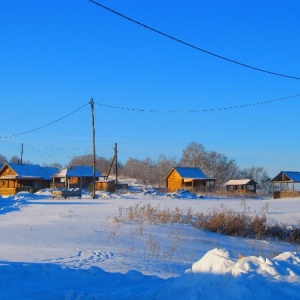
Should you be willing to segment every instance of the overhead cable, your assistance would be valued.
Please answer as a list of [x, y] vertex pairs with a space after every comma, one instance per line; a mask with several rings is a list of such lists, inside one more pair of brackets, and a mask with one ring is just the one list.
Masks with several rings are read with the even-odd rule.
[[300, 77], [293, 76], [275, 72], [263, 69], [243, 63], [223, 56], [209, 51], [189, 43], [170, 35], [163, 32], [131, 18], [97, 2], [93, 0], [89, 0], [89, 1], [98, 6], [119, 16], [127, 20], [145, 28], [163, 36], [170, 39], [189, 47], [207, 54], [226, 61], [254, 70], [266, 73], [272, 75], [284, 77], [286, 78], [299, 80], [300, 78]]
[[75, 113], [83, 108], [88, 105], [89, 105], [89, 102], [87, 103], [75, 110], [71, 112], [66, 115], [59, 118], [51, 122], [38, 127], [33, 129], [29, 130], [14, 134], [5, 136], [0, 136], [0, 140], [1, 139], [9, 138], [26, 134], [36, 131], [51, 125], [64, 119]]
[[199, 109], [177, 110], [171, 110], [149, 109], [143, 109], [133, 108], [123, 107], [111, 105], [100, 103], [95, 102], [96, 105], [107, 107], [114, 109], [119, 109], [121, 110], [134, 111], [152, 113], [197, 113], [202, 112], [219, 111], [226, 110], [243, 108], [261, 105], [282, 101], [289, 100], [300, 96], [300, 94], [297, 94], [289, 96], [280, 98], [252, 103], [244, 104], [225, 107], [221, 107], [205, 109]]

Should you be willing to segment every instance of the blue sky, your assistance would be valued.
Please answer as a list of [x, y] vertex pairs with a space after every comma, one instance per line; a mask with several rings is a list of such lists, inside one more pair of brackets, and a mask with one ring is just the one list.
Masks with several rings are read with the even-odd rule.
[[[119, 160], [124, 163], [131, 157], [142, 159], [149, 157], [156, 160], [160, 154], [180, 158], [183, 150], [191, 142], [201, 143], [208, 150], [215, 150], [236, 161], [240, 167], [263, 166], [272, 177], [282, 170], [300, 170], [299, 152], [300, 141], [298, 137], [300, 97], [240, 108], [205, 111], [209, 109], [239, 106], [293, 96], [300, 93], [300, 80], [271, 75], [240, 66], [193, 49], [122, 18], [86, 0], [42, 1], [35, 0], [27, 1], [3, 0], [0, 4], [0, 46], [1, 50], [0, 69], [0, 96], [1, 101], [0, 154], [7, 156], [20, 155], [22, 142], [24, 146], [23, 159], [36, 163], [69, 162], [73, 156], [91, 153], [91, 111], [88, 103], [92, 97], [95, 102], [96, 151], [98, 156], [112, 157], [114, 144], [118, 142]], [[100, 3], [131, 18], [207, 51], [259, 68], [300, 78], [300, 36], [299, 1], [276, 2], [272, 1], [147, 1], [101, 0]], [[69, 116], [48, 126], [42, 127], [72, 112]], [[129, 109], [118, 109], [111, 106]]]

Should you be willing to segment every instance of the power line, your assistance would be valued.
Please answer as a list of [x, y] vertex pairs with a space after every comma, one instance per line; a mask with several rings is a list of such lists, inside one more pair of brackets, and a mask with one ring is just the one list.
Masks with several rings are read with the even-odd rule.
[[[250, 107], [282, 101], [289, 100], [300, 96], [300, 94], [297, 94], [289, 96], [270, 100], [269, 100], [239, 105], [224, 107], [220, 107], [205, 109], [197, 109], [179, 110], [175, 110], [147, 109], [143, 109], [124, 107], [111, 105], [100, 103], [94, 102], [94, 104], [105, 107], [108, 107], [113, 109], [117, 109], [130, 111], [134, 111], [152, 113], [194, 113], [214, 111], [218, 111], [234, 109]], [[82, 106], [66, 115], [59, 118], [51, 122], [30, 130], [29, 130], [15, 134], [4, 136], [0, 136], [0, 139], [4, 139], [18, 136], [30, 133], [41, 129], [51, 125], [64, 119], [82, 109], [86, 106], [90, 104], [89, 102]]]
[[300, 94], [296, 94], [289, 96], [275, 99], [263, 101], [258, 102], [232, 106], [215, 108], [204, 109], [200, 109], [178, 110], [170, 110], [150, 109], [152, 110], [146, 109], [130, 108], [111, 105], [100, 103], [95, 102], [96, 105], [107, 107], [114, 109], [117, 109], [131, 111], [143, 112], [152, 113], [197, 113], [201, 112], [218, 111], [226, 110], [243, 108], [261, 105], [272, 103], [276, 102], [289, 100], [300, 96]]
[[51, 122], [33, 129], [26, 131], [15, 134], [4, 136], [0, 136], [0, 139], [9, 138], [26, 134], [36, 131], [51, 125], [64, 119], [75, 113], [83, 108], [88, 105], [89, 105], [89, 102], [84, 105], [80, 107], [74, 111], [71, 112], [66, 115], [59, 118]]
[[204, 49], [189, 43], [170, 35], [163, 32], [131, 18], [112, 9], [97, 2], [93, 0], [89, 0], [89, 1], [98, 6], [123, 18], [127, 20], [145, 28], [163, 36], [170, 39], [189, 47], [207, 54], [226, 61], [254, 70], [266, 73], [272, 75], [293, 79], [299, 80], [300, 78], [295, 76], [279, 73], [263, 69], [243, 63], [217, 54]]
[[[73, 147], [57, 147], [53, 146], [53, 142], [51, 147], [47, 147], [35, 146], [30, 144], [24, 143], [24, 148], [25, 156], [28, 156], [28, 152], [30, 155], [30, 157], [39, 158], [48, 158], [52, 157], [59, 158], [71, 158], [78, 157], [87, 155], [91, 155], [90, 147], [84, 147], [86, 146], [78, 147], [79, 146]], [[8, 158], [7, 153], [10, 155], [19, 155], [20, 147], [21, 143], [5, 141], [0, 142], [1, 150], [0, 156], [1, 154]], [[113, 147], [107, 144], [108, 145], [96, 145], [97, 152], [101, 154], [101, 156], [106, 157], [110, 155], [112, 151]]]

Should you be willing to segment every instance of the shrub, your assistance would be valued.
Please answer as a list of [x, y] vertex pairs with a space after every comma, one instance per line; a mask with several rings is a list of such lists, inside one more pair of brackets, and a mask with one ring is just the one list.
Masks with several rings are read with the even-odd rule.
[[119, 222], [130, 221], [136, 221], [140, 223], [147, 221], [151, 224], [187, 224], [194, 227], [222, 234], [241, 237], [261, 239], [272, 238], [293, 243], [300, 244], [300, 222], [296, 227], [290, 228], [281, 224], [271, 225], [273, 226], [267, 225], [267, 219], [266, 214], [269, 207], [265, 206], [260, 213], [252, 214], [244, 202], [242, 202], [243, 212], [234, 212], [233, 210], [229, 210], [222, 206], [221, 209], [215, 209], [208, 214], [200, 213], [193, 214], [191, 208], [185, 209], [180, 209], [177, 207], [173, 210], [169, 208], [160, 209], [160, 207], [152, 207], [150, 204], [142, 206], [138, 204], [127, 208], [119, 207], [119, 216], [114, 218]]

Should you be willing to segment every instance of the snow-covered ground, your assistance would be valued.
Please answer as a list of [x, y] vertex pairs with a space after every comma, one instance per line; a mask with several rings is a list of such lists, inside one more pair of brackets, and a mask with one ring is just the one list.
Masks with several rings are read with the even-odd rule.
[[214, 199], [186, 197], [175, 198], [149, 193], [136, 193], [102, 197], [93, 200], [87, 196], [80, 199], [73, 198], [65, 200], [52, 199], [48, 190], [34, 195], [24, 193], [13, 197], [0, 199], [0, 299], [171, 299], [272, 299], [300, 299], [300, 246], [270, 240], [262, 241], [225, 236], [196, 229], [188, 225], [178, 225], [150, 224], [146, 222], [117, 222], [120, 208], [148, 204], [163, 209], [167, 207], [184, 209], [191, 208], [192, 212], [208, 212], [222, 207], [242, 212], [246, 207], [251, 212], [255, 213], [267, 208], [268, 223], [298, 224], [300, 217], [300, 198], [275, 200], [271, 199], [244, 200], [238, 199]]

